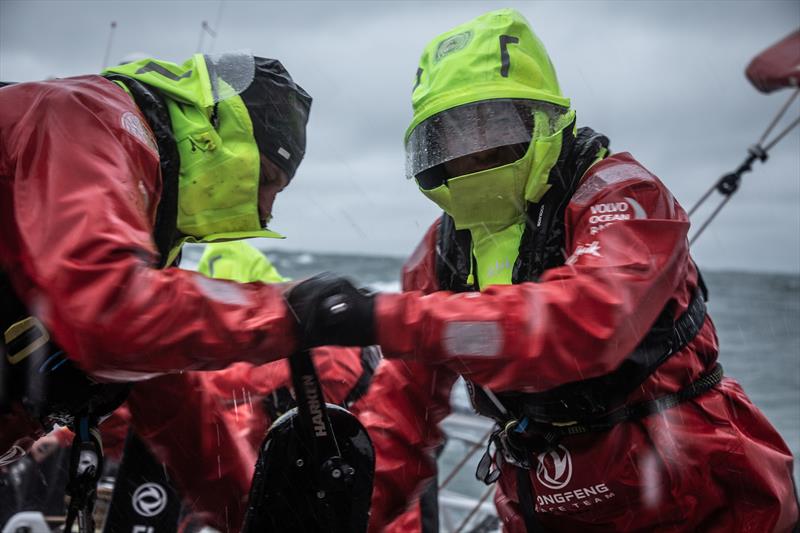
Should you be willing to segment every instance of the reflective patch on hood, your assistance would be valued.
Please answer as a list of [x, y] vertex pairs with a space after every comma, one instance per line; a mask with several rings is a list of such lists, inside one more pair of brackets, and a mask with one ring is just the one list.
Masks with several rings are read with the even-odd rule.
[[149, 128], [144, 123], [138, 115], [129, 111], [123, 114], [120, 119], [121, 126], [124, 129], [139, 141], [146, 146], [158, 156], [158, 149], [154, 138]]
[[452, 36], [440, 42], [437, 47], [435, 52], [434, 61], [438, 63], [441, 59], [450, 54], [456, 52], [465, 48], [465, 47], [471, 40], [473, 33], [472, 31], [465, 31]]
[[456, 321], [447, 323], [444, 327], [442, 341], [445, 351], [450, 356], [464, 356], [493, 357], [499, 355], [504, 343], [503, 335], [500, 325], [494, 321]]
[[195, 282], [198, 288], [206, 297], [219, 302], [230, 305], [247, 305], [251, 303], [245, 292], [240, 289], [235, 283], [227, 281], [213, 279], [202, 276], [195, 276]]

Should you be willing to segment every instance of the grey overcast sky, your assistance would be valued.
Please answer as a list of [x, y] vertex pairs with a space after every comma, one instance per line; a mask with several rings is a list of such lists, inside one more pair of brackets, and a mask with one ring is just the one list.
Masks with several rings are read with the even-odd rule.
[[[406, 256], [437, 215], [437, 209], [404, 178], [402, 135], [411, 118], [410, 92], [420, 52], [433, 37], [488, 10], [512, 6], [523, 13], [549, 50], [565, 95], [571, 97], [580, 123], [608, 134], [616, 151], [628, 151], [664, 181], [687, 209], [718, 176], [737, 167], [789, 94], [787, 90], [764, 96], [751, 87], [742, 73], [753, 56], [800, 26], [800, 1], [503, 2], [264, 2], [223, 0], [162, 2], [0, 0], [0, 81], [23, 81], [96, 72], [101, 68], [112, 21], [117, 23], [108, 61], [113, 64], [134, 51], [180, 62], [199, 49], [201, 22], [206, 19], [218, 35], [203, 37], [202, 52], [249, 49], [256, 54], [281, 59], [296, 80], [314, 97], [306, 158], [291, 186], [278, 197], [273, 228], [289, 236], [286, 241], [265, 243], [277, 249], [350, 252]], [[766, 165], [757, 164], [740, 190], [692, 251], [699, 264], [706, 268], [800, 272], [800, 135], [797, 130], [776, 147]], [[792, 119], [800, 114], [800, 103], [796, 102], [788, 114]]]

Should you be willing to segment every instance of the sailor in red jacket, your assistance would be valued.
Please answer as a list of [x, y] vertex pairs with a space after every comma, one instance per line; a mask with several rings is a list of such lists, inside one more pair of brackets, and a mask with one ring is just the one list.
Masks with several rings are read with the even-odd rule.
[[[260, 283], [238, 284], [171, 267], [183, 242], [277, 236], [266, 228], [275, 194], [288, 184], [304, 155], [306, 125], [311, 99], [278, 62], [237, 53], [213, 57], [198, 54], [181, 66], [148, 58], [107, 70], [103, 75], [7, 85], [0, 90], [0, 296], [0, 331], [0, 465], [18, 457], [34, 436], [56, 424], [96, 423], [125, 399], [132, 381], [161, 376], [135, 386], [129, 401], [135, 429], [155, 449], [192, 501], [216, 507], [218, 528], [237, 527], [252, 472], [242, 443], [236, 441], [193, 374], [176, 371], [218, 369], [239, 361], [261, 363], [287, 356], [296, 346], [296, 321], [287, 307], [280, 288]], [[89, 444], [92, 432], [79, 432]]]
[[491, 448], [477, 469], [482, 480], [498, 483], [495, 501], [505, 531], [650, 531], [787, 532], [797, 523], [798, 511], [792, 479], [792, 456], [784, 441], [733, 379], [722, 378], [715, 328], [705, 309], [702, 280], [688, 252], [688, 216], [661, 181], [627, 153], [609, 154], [607, 138], [587, 128], [577, 128], [569, 100], [562, 96], [546, 51], [519, 12], [502, 10], [485, 14], [434, 39], [422, 54], [413, 90], [414, 119], [406, 134], [407, 174], [445, 213], [426, 235], [403, 271], [404, 294], [369, 297], [343, 286], [317, 299], [333, 305], [315, 307], [300, 299], [311, 287], [300, 287], [296, 308], [307, 327], [306, 342], [379, 342], [386, 360], [379, 368], [359, 416], [371, 434], [378, 458], [370, 529], [380, 531], [404, 506], [421, 482], [434, 473], [431, 451], [441, 439], [440, 421], [450, 412], [450, 389], [459, 374], [466, 379], [475, 410], [497, 422]]

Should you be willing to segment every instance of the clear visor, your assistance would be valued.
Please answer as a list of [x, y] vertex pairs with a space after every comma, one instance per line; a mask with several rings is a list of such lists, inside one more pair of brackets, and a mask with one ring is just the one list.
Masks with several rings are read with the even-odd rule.
[[532, 100], [512, 99], [497, 99], [477, 102], [460, 106], [440, 112], [417, 125], [411, 133], [406, 143], [406, 178], [413, 178], [425, 171], [452, 160], [469, 155], [504, 146], [530, 143], [534, 130], [534, 111], [546, 111], [548, 118], [554, 118], [565, 110], [549, 104]]
[[255, 72], [255, 61], [252, 53], [248, 51], [236, 51], [217, 54], [205, 54], [204, 57], [211, 85], [212, 96], [215, 103], [220, 102], [240, 94], [250, 86], [254, 78]]

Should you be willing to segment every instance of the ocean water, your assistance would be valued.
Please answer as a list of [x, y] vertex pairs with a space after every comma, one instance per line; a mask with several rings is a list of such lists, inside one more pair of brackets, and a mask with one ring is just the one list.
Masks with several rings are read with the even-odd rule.
[[[726, 375], [739, 381], [748, 395], [777, 429], [797, 457], [800, 453], [800, 275], [764, 273], [719, 272], [703, 271], [710, 293], [709, 312], [717, 328], [721, 348], [719, 360], [723, 364]], [[403, 260], [396, 258], [263, 250], [282, 274], [298, 280], [323, 271], [335, 272], [349, 277], [357, 284], [384, 291], [399, 291], [399, 275]], [[470, 411], [465, 391], [460, 384], [453, 391], [454, 416], [446, 421], [445, 429], [452, 436], [439, 461], [440, 481], [448, 476], [452, 469], [481, 439], [490, 425], [483, 418], [467, 415]], [[474, 479], [475, 466], [483, 451], [482, 446], [457, 474], [442, 493], [457, 510], [448, 515], [443, 510], [442, 521], [443, 531], [453, 530], [470, 506], [458, 499], [460, 494], [476, 499], [484, 493], [486, 487]], [[190, 267], [199, 259], [200, 249], [191, 248], [186, 251], [184, 266]], [[795, 477], [800, 480], [800, 468], [795, 461]], [[490, 498], [483, 508], [491, 508]]]

